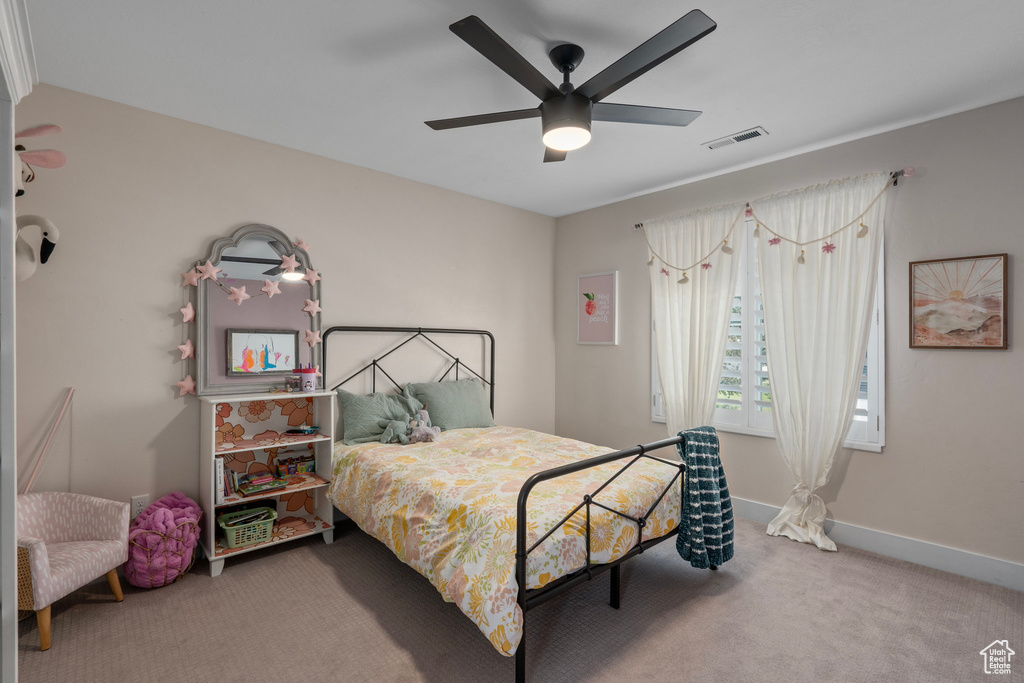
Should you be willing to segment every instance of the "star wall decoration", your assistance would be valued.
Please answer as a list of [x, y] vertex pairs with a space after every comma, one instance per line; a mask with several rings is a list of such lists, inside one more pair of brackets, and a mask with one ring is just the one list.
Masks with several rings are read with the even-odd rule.
[[322, 342], [321, 332], [317, 331], [307, 330], [304, 336], [304, 342], [308, 344], [311, 347], [318, 343]]
[[311, 286], [316, 282], [322, 280], [320, 276], [319, 271], [314, 269], [307, 269], [306, 273], [302, 279], [307, 281]]
[[181, 360], [184, 360], [188, 358], [195, 358], [195, 347], [191, 339], [187, 339], [186, 343], [178, 346], [182, 353]]
[[265, 280], [265, 284], [261, 289], [261, 291], [267, 294], [268, 298], [272, 298], [276, 294], [281, 294], [279, 287], [279, 282], [270, 280]]
[[216, 280], [218, 273], [222, 272], [222, 269], [215, 267], [208, 259], [205, 264], [197, 267], [198, 271], [201, 273], [202, 279], [209, 279]]
[[322, 311], [322, 310], [319, 304], [319, 300], [315, 300], [315, 301], [307, 299], [303, 308], [301, 309], [305, 312], [309, 313], [311, 317], [318, 313]]
[[176, 383], [180, 390], [179, 396], [184, 396], [187, 394], [196, 394], [196, 384], [190, 373], [185, 379]]
[[182, 287], [191, 286], [197, 286], [201, 274], [194, 268], [182, 274], [181, 275], [184, 281]]
[[293, 255], [290, 254], [282, 256], [281, 261], [281, 265], [288, 273], [295, 272], [299, 265], [297, 258]]
[[239, 287], [241, 288], [230, 287], [230, 291], [229, 300], [235, 301], [240, 306], [244, 300], [251, 298], [251, 296], [246, 293], [246, 286]]
[[188, 302], [186, 306], [180, 309], [183, 317], [183, 323], [191, 322], [195, 320], [195, 310], [191, 302]]
[[310, 246], [304, 239], [300, 239], [294, 243], [295, 247], [309, 252]]

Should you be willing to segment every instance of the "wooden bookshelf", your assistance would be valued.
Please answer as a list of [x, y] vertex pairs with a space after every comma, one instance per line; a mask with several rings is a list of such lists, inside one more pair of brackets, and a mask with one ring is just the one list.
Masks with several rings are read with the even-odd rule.
[[[309, 392], [245, 394], [200, 397], [201, 411], [200, 502], [204, 513], [202, 523], [202, 546], [210, 562], [210, 574], [215, 577], [221, 573], [229, 556], [251, 552], [319, 533], [328, 544], [333, 541], [333, 507], [326, 495], [330, 481], [332, 448], [336, 432], [335, 394], [330, 391]], [[316, 471], [306, 474], [286, 475], [288, 487], [252, 496], [226, 493], [218, 503], [217, 478], [217, 459], [222, 458], [225, 466], [240, 474], [267, 472], [276, 473], [276, 460], [301, 453], [313, 453]], [[263, 500], [278, 512], [269, 541], [240, 548], [228, 549], [216, 519], [236, 505]], [[317, 426], [315, 434], [287, 434], [288, 430], [302, 427]]]

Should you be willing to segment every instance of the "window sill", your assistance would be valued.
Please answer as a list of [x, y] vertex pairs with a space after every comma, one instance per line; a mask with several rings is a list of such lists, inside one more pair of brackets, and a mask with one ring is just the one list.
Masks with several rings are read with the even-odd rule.
[[[772, 431], [717, 423], [712, 422], [712, 426], [719, 431], [763, 438], [775, 439], [774, 435]], [[869, 452], [879, 453], [883, 452], [884, 444], [877, 444], [864, 442], [848, 441], [844, 441], [841, 447], [855, 450]], [[652, 422], [665, 424], [666, 420], [663, 418], [652, 418]]]

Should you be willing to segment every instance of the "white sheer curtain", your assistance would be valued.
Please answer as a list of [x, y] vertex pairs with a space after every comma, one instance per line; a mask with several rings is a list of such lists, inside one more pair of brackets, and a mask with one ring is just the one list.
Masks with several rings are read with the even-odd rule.
[[[643, 223], [651, 249], [659, 256], [649, 268], [650, 272], [659, 372], [669, 435], [711, 423], [716, 403], [737, 276], [742, 266], [741, 254], [744, 206], [736, 204]], [[684, 272], [688, 281], [681, 284]]]
[[[834, 459], [853, 418], [870, 327], [885, 213], [887, 174], [872, 174], [769, 197], [750, 204], [761, 226], [757, 245], [763, 298], [768, 368], [776, 439], [782, 455], [794, 476], [794, 488], [782, 511], [768, 526], [768, 533], [812, 543], [825, 550], [837, 550], [824, 531], [825, 504], [815, 491], [828, 482]], [[849, 228], [828, 235], [852, 222]]]

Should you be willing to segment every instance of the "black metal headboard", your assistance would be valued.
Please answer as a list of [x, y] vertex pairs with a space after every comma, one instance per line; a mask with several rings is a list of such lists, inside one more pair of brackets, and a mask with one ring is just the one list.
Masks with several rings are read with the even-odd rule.
[[[495, 347], [493, 334], [485, 330], [409, 327], [341, 326], [331, 326], [323, 332], [323, 343], [322, 372], [326, 383], [328, 364], [328, 340], [331, 335], [337, 333], [390, 333], [410, 335], [381, 355], [343, 380], [334, 385], [331, 389], [335, 390], [368, 370], [371, 370], [373, 390], [376, 391], [376, 377], [379, 370], [400, 392], [403, 387], [390, 376], [380, 365], [380, 361], [415, 339], [422, 338], [434, 346], [441, 353], [451, 359], [451, 364], [438, 381], [442, 381], [454, 370], [455, 379], [458, 379], [460, 367], [464, 369], [485, 383], [489, 388], [491, 414], [494, 412]], [[429, 336], [431, 334], [445, 334], [474, 335], [487, 338], [490, 342], [490, 367], [486, 378], [464, 363]]]

